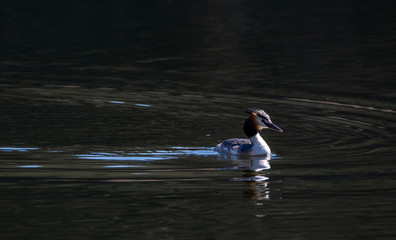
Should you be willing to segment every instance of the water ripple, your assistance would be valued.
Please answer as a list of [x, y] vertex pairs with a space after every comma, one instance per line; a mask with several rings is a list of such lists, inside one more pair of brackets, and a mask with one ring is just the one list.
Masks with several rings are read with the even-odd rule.
[[117, 153], [113, 153], [93, 152], [89, 154], [80, 154], [74, 155], [81, 159], [95, 160], [116, 161], [143, 161], [166, 160], [186, 156], [209, 156], [218, 155], [210, 148], [202, 148], [180, 147], [173, 147], [169, 150], [142, 151], [138, 151], [131, 153], [125, 153], [122, 151], [118, 151]]
[[39, 148], [23, 147], [0, 147], [0, 151], [5, 152], [11, 152], [15, 151], [20, 152], [26, 152], [32, 150], [38, 150]]
[[396, 113], [396, 111], [391, 109], [383, 109], [374, 107], [357, 105], [355, 104], [348, 104], [336, 102], [327, 101], [315, 100], [308, 99], [292, 98], [286, 98], [284, 99], [295, 101], [300, 101], [304, 102], [317, 103], [331, 105], [346, 107], [348, 107], [360, 109], [364, 109], [372, 111], [377, 111], [389, 113]]

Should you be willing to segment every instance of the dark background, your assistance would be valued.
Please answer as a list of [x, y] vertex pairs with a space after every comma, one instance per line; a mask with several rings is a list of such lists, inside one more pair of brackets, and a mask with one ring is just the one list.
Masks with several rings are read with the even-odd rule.
[[[395, 174], [396, 21], [394, 1], [221, 1], [1, 1], [0, 6], [0, 194], [1, 239], [247, 239], [392, 239], [395, 235]], [[248, 171], [265, 159], [220, 156], [212, 151], [214, 146], [225, 139], [244, 136], [242, 127], [247, 107], [262, 107], [285, 132], [262, 131], [274, 155], [267, 165], [271, 168], [258, 172]]]

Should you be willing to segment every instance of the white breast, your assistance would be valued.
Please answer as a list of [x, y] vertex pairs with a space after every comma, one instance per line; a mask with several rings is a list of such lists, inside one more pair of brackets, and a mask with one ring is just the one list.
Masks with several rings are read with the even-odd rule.
[[271, 151], [268, 145], [258, 132], [257, 134], [252, 137], [250, 137], [251, 143], [253, 144], [250, 155], [270, 155], [271, 153]]

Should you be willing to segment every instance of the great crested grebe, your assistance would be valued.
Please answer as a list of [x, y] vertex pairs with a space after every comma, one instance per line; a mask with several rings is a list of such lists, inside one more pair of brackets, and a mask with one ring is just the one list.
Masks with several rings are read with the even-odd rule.
[[264, 111], [259, 109], [253, 108], [249, 108], [244, 111], [251, 115], [245, 120], [244, 125], [244, 130], [245, 134], [250, 138], [248, 139], [239, 139], [235, 138], [226, 140], [216, 146], [214, 150], [221, 153], [229, 154], [252, 155], [270, 155], [271, 151], [269, 147], [260, 134], [261, 130], [266, 128], [274, 130], [278, 132], [282, 132], [284, 131], [271, 122], [269, 115]]

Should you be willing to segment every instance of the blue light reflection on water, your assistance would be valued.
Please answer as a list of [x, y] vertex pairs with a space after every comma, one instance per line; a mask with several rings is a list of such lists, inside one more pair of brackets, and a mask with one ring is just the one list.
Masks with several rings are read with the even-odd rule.
[[133, 168], [142, 167], [144, 166], [134, 165], [111, 165], [109, 166], [104, 166], [104, 168]]
[[135, 106], [146, 107], [151, 107], [151, 105], [145, 104], [135, 104]]
[[[14, 168], [21, 169], [20, 176], [25, 176], [31, 178], [44, 179], [59, 180], [125, 182], [135, 181], [144, 182], [167, 182], [170, 178], [174, 181], [209, 181], [220, 179], [231, 182], [264, 183], [269, 180], [268, 171], [271, 167], [269, 160], [273, 158], [280, 158], [274, 154], [270, 156], [243, 157], [231, 156], [224, 156], [214, 151], [212, 147], [173, 147], [156, 149], [132, 148], [107, 151], [106, 149], [85, 153], [76, 154], [63, 150], [31, 148], [20, 148], [2, 147], [0, 151], [17, 151], [22, 160], [14, 165]], [[266, 188], [255, 184], [255, 192], [266, 192]], [[48, 153], [53, 154], [51, 158], [36, 158], [42, 154], [46, 157]], [[50, 176], [55, 169], [60, 175]], [[56, 158], [60, 152], [63, 158]], [[72, 158], [64, 158], [65, 154]], [[13, 169], [8, 167], [4, 165], [8, 169]]]
[[108, 101], [108, 103], [119, 104], [125, 104], [125, 102], [121, 101]]
[[196, 156], [211, 156], [219, 154], [215, 152], [210, 148], [200, 148], [172, 147], [171, 150], [162, 150], [139, 152], [122, 154], [124, 151], [118, 151], [119, 154], [115, 153], [93, 152], [89, 154], [79, 154], [75, 156], [81, 159], [99, 160], [112, 161], [145, 161], [162, 160], [166, 160], [176, 158], [183, 156], [187, 156], [191, 155]]
[[[211, 148], [205, 147], [171, 147], [170, 149], [164, 150], [159, 150], [137, 151], [130, 153], [125, 153], [125, 151], [120, 150], [113, 153], [109, 152], [92, 152], [88, 154], [80, 154], [72, 155], [79, 159], [86, 160], [118, 161], [152, 161], [176, 159], [191, 156], [196, 156], [207, 157], [219, 155], [222, 159], [226, 159], [230, 160], [238, 165], [233, 167], [216, 168], [216, 170], [241, 170], [243, 169], [257, 172], [270, 169], [269, 160], [281, 158], [275, 154], [271, 154], [271, 156], [258, 156], [250, 158], [248, 161], [242, 160], [236, 156], [221, 156]], [[14, 151], [24, 153], [33, 150], [39, 150], [39, 148], [31, 148], [1, 147], [0, 151], [5, 152], [12, 152]], [[103, 167], [105, 168], [128, 168], [143, 167], [143, 166], [127, 164], [121, 164], [117, 165], [109, 165]], [[20, 168], [42, 168], [45, 166], [38, 164], [32, 164], [17, 165]], [[49, 150], [44, 152], [52, 153], [63, 152], [65, 151], [59, 151]]]
[[0, 147], [0, 151], [5, 152], [11, 152], [15, 151], [20, 152], [26, 152], [30, 150], [38, 150], [39, 148], [22, 147], [21, 147]]
[[116, 161], [143, 161], [160, 160], [164, 160], [172, 158], [170, 157], [152, 157], [132, 156], [107, 156], [101, 155], [87, 154], [85, 155], [76, 155], [77, 157], [81, 159], [96, 160]]
[[[232, 181], [263, 181], [269, 179], [265, 176], [261, 176], [263, 172], [271, 168], [269, 159], [280, 158], [274, 154], [270, 156], [260, 156], [245, 158], [240, 158], [236, 156], [222, 156], [209, 147], [171, 147], [166, 149], [148, 150], [137, 149], [119, 150], [113, 152], [95, 151], [85, 154], [72, 154], [69, 156], [82, 160], [89, 160], [89, 162], [74, 162], [66, 163], [73, 165], [73, 170], [75, 167], [93, 173], [98, 170], [98, 167], [102, 169], [115, 170], [139, 168], [144, 170], [155, 171], [165, 171], [161, 168], [165, 167], [167, 172], [175, 172], [180, 171], [175, 169], [171, 170], [167, 167], [170, 164], [176, 164], [181, 161], [189, 161], [190, 157], [202, 157], [203, 161], [209, 161], [213, 163], [214, 158], [220, 160], [219, 163], [226, 165], [212, 168], [206, 168], [201, 166], [200, 162], [198, 167], [193, 162], [189, 169], [185, 167], [183, 171], [205, 171], [209, 172], [216, 171], [228, 172], [241, 171], [250, 171], [253, 175], [247, 178], [226, 178]], [[0, 151], [7, 152], [13, 151], [29, 154], [24, 156], [24, 160], [15, 166], [16, 168], [31, 169], [46, 168], [51, 169], [54, 164], [58, 165], [58, 162], [54, 162], [50, 159], [43, 159], [38, 162], [35, 158], [35, 154], [46, 154], [50, 153], [57, 154], [58, 152], [64, 154], [64, 151], [44, 150], [32, 153], [28, 153], [28, 151], [35, 150], [39, 150], [39, 148], [21, 148], [1, 147]], [[168, 162], [164, 162], [157, 166], [164, 166], [157, 169], [156, 167], [152, 168], [147, 168], [146, 164], [141, 164], [137, 162], [152, 162], [150, 165], [157, 161], [173, 160], [177, 161], [173, 163]], [[74, 173], [73, 171], [64, 169], [66, 175], [72, 177]], [[102, 161], [106, 164], [103, 166], [99, 161]], [[226, 162], [221, 163], [224, 159]], [[58, 170], [63, 169], [57, 167]]]
[[23, 168], [43, 168], [43, 166], [39, 165], [20, 165], [22, 166], [18, 166], [16, 167]]

